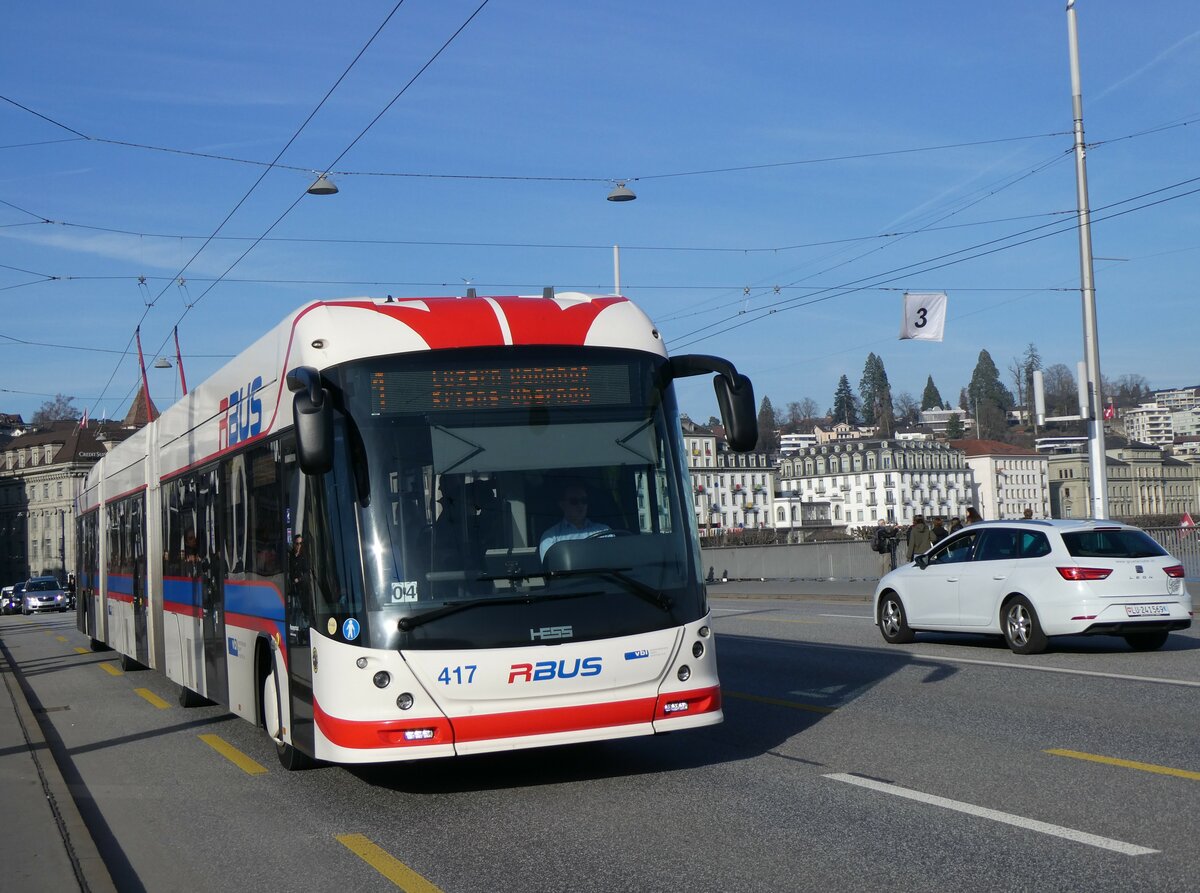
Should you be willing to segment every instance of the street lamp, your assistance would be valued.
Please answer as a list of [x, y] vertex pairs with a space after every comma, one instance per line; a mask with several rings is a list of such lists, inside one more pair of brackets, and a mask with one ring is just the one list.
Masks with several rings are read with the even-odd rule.
[[1100, 519], [1108, 518], [1107, 476], [1103, 418], [1101, 410], [1100, 369], [1086, 165], [1077, 28], [1074, 0], [1067, 0], [1068, 31], [1074, 124], [1074, 147], [1078, 206], [1081, 283], [1084, 335], [1084, 363], [1086, 368], [1088, 404], [1087, 420], [1090, 474], [1092, 489], [1092, 517]]

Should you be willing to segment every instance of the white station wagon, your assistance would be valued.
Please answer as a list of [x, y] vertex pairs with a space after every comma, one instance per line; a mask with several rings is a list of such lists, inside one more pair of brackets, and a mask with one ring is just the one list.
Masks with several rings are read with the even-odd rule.
[[1050, 635], [1114, 635], [1123, 637], [1134, 650], [1154, 650], [1165, 644], [1169, 632], [1191, 626], [1193, 603], [1185, 585], [1183, 565], [1139, 528], [1104, 520], [987, 521], [962, 528], [913, 561], [883, 576], [875, 592], [875, 619], [886, 642], [911, 643], [917, 630], [1002, 634], [1013, 653], [1032, 654], [1045, 650]]

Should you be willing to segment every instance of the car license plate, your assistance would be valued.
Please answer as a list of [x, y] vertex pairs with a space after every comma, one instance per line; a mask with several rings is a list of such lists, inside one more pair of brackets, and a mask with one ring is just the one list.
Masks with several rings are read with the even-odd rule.
[[1131, 617], [1140, 616], [1164, 616], [1170, 613], [1168, 605], [1159, 604], [1153, 604], [1151, 605], [1126, 605], [1127, 616]]

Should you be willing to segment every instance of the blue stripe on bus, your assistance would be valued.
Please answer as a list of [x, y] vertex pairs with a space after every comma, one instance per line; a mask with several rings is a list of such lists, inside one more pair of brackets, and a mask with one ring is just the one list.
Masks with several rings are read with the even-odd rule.
[[133, 596], [133, 579], [131, 575], [123, 574], [110, 574], [108, 577], [108, 591], [111, 593]]
[[[224, 584], [225, 611], [282, 622], [284, 618], [283, 595], [273, 583], [226, 580]], [[201, 606], [202, 588], [200, 581], [187, 578], [167, 577], [163, 581], [164, 601], [183, 606], [197, 607]]]

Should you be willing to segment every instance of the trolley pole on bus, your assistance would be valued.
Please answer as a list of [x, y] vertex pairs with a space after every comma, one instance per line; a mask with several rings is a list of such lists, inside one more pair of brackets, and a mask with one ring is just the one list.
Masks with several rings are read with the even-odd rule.
[[1084, 362], [1086, 367], [1088, 404], [1085, 416], [1087, 424], [1092, 503], [1092, 517], [1101, 519], [1108, 518], [1107, 475], [1101, 388], [1097, 320], [1086, 165], [1077, 26], [1074, 0], [1067, 0], [1067, 10], [1074, 127], [1074, 146], [1078, 208], [1078, 222], [1084, 338]]

